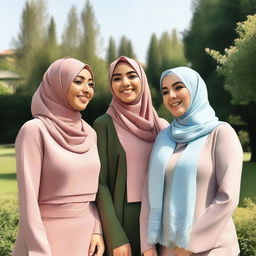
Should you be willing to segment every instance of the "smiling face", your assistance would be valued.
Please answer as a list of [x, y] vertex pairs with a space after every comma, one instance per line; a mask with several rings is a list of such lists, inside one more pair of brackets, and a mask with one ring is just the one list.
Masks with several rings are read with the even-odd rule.
[[94, 94], [94, 84], [91, 73], [86, 69], [83, 69], [74, 79], [70, 86], [68, 90], [68, 102], [70, 106], [76, 110], [80, 111], [84, 110], [92, 98]]
[[191, 99], [189, 91], [185, 85], [179, 77], [173, 74], [171, 75], [167, 75], [162, 81], [162, 91], [163, 101], [165, 106], [170, 113], [175, 117], [181, 117], [189, 108]]
[[138, 75], [132, 67], [131, 65], [125, 62], [119, 62], [116, 66], [113, 72], [111, 80], [111, 86], [114, 93], [116, 97], [117, 97], [122, 101], [126, 103], [128, 103], [132, 102], [137, 99], [141, 92], [142, 88], [140, 79]]

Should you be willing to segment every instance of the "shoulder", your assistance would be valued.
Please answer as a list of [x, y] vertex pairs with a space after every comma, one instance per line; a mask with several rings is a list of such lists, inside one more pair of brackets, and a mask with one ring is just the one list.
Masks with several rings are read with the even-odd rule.
[[45, 128], [43, 124], [40, 119], [36, 118], [35, 118], [31, 120], [30, 120], [25, 123], [24, 123], [19, 132], [19, 134], [21, 133], [25, 134], [29, 134], [30, 136], [35, 135], [41, 133], [39, 132]]
[[113, 126], [113, 122], [111, 116], [109, 114], [105, 113], [106, 114], [102, 115], [95, 120], [93, 124], [93, 126], [95, 129], [105, 127], [107, 127], [111, 125]]
[[16, 144], [23, 143], [27, 143], [30, 145], [33, 143], [41, 143], [42, 132], [45, 128], [43, 124], [40, 119], [35, 118], [35, 119], [30, 120], [23, 124], [23, 125], [19, 131], [19, 132], [16, 139]]
[[217, 138], [217, 140], [222, 139], [233, 137], [239, 138], [238, 137], [235, 130], [234, 129], [229, 123], [224, 122], [220, 124], [212, 131], [216, 134]]

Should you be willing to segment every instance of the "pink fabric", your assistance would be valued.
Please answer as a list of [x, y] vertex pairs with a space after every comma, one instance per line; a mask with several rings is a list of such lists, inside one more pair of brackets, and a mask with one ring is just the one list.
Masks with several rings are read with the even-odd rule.
[[122, 61], [129, 63], [139, 76], [142, 87], [142, 91], [138, 98], [134, 102], [128, 103], [123, 102], [118, 98], [115, 95], [112, 89], [111, 89], [113, 97], [109, 108], [107, 112], [111, 116], [115, 126], [119, 140], [126, 154], [127, 172], [127, 202], [140, 202], [141, 200], [142, 190], [148, 166], [150, 155], [154, 141], [159, 131], [168, 126], [168, 122], [166, 120], [159, 118], [152, 104], [151, 95], [149, 87], [145, 73], [143, 69], [135, 60], [122, 56], [112, 63], [109, 70], [109, 82], [111, 88], [111, 84], [112, 75], [117, 64]]
[[[240, 184], [242, 167], [243, 152], [237, 136], [234, 130], [229, 125], [223, 124], [214, 129], [207, 139], [199, 159], [197, 175], [197, 196], [195, 210], [195, 222], [192, 227], [192, 231], [188, 249], [193, 252], [195, 256], [221, 256], [225, 255], [232, 256], [237, 256], [239, 253], [239, 247], [235, 227], [232, 219], [232, 215], [239, 201]], [[154, 246], [147, 243], [147, 227], [149, 208], [147, 179], [143, 191], [142, 206], [140, 220], [141, 242], [141, 249], [143, 253]], [[170, 159], [167, 167], [165, 180], [164, 201], [164, 208], [167, 207], [170, 185], [172, 178], [172, 173], [178, 159], [187, 145], [182, 144], [178, 144], [174, 153]], [[159, 256], [169, 255], [173, 255], [173, 248], [162, 248]], [[168, 225], [167, 217], [163, 214], [164, 223]]]
[[122, 127], [141, 139], [150, 142], [154, 141], [156, 137], [160, 130], [164, 128], [163, 123], [158, 116], [152, 104], [151, 95], [147, 79], [144, 71], [142, 67], [134, 60], [124, 56], [122, 56], [119, 58], [110, 65], [109, 72], [110, 88], [111, 86], [111, 81], [113, 72], [116, 66], [120, 62], [125, 62], [129, 63], [139, 76], [141, 83], [142, 87], [142, 91], [138, 98], [134, 102], [128, 103], [123, 102], [118, 98], [114, 95], [112, 88], [111, 89], [113, 98], [107, 113], [111, 115], [112, 119]]
[[87, 131], [90, 131], [89, 125], [81, 119], [81, 115], [80, 112], [72, 108], [68, 103], [67, 96], [69, 87], [76, 75], [84, 68], [88, 69], [91, 73], [93, 77], [92, 71], [89, 65], [83, 63], [75, 59], [67, 57], [56, 61], [52, 63], [44, 75], [43, 79], [39, 87], [35, 93], [32, 99], [31, 109], [33, 117], [39, 118], [44, 124], [54, 140], [62, 147], [70, 151], [77, 153], [84, 153], [93, 145], [92, 135]]
[[[32, 106], [33, 116], [38, 117], [25, 123], [21, 128], [16, 139], [15, 145], [16, 153], [17, 178], [19, 190], [19, 230], [12, 256], [66, 256], [75, 255], [79, 256], [88, 255], [88, 249], [93, 233], [101, 233], [101, 227], [97, 209], [94, 203], [98, 187], [98, 180], [100, 169], [100, 162], [98, 154], [96, 132], [82, 120], [79, 112], [70, 108], [66, 100], [68, 88], [75, 76], [84, 68], [85, 64], [70, 58], [55, 61], [45, 74], [44, 79], [34, 96]], [[62, 89], [66, 93], [61, 93]], [[61, 140], [62, 135], [65, 139]]]

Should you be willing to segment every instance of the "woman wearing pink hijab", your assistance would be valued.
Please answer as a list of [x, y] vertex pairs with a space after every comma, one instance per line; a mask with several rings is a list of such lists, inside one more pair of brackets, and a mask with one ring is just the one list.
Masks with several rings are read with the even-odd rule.
[[100, 165], [96, 142], [96, 135], [94, 131], [81, 117], [80, 111], [84, 110], [94, 94], [94, 78], [90, 66], [72, 58], [67, 57], [56, 61], [48, 68], [39, 87], [33, 96], [31, 108], [34, 119], [25, 123], [20, 130], [16, 140], [17, 177], [19, 189], [19, 211], [20, 217], [18, 234], [12, 256], [77, 256], [94, 255], [101, 256], [104, 250], [104, 246], [101, 234], [101, 227], [96, 207], [94, 203], [98, 186], [98, 180]]
[[150, 92], [146, 76], [144, 70], [135, 60], [122, 56], [111, 64], [109, 72], [110, 87], [113, 97], [107, 113], [98, 118], [94, 123], [94, 127], [97, 133], [98, 139], [98, 147], [101, 163], [101, 167], [99, 187], [97, 198], [97, 204], [102, 222], [103, 232], [107, 250], [106, 255], [112, 256], [136, 256], [140, 255], [140, 242], [139, 221], [142, 193], [142, 188], [145, 180], [149, 159], [153, 144], [158, 133], [169, 124], [166, 121], [159, 118], [155, 110], [152, 105]]

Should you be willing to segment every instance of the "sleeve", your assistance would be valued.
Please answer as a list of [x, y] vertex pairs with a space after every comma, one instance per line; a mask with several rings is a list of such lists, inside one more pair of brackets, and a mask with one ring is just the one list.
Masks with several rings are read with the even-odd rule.
[[238, 204], [239, 200], [241, 175], [242, 170], [243, 154], [242, 148], [238, 138], [234, 130], [228, 125], [221, 125], [218, 132], [215, 149], [215, 164], [217, 184], [217, 189], [214, 201], [208, 206], [204, 212], [196, 221], [192, 229], [191, 237], [189, 246], [189, 250], [195, 253], [198, 253], [209, 250], [215, 247], [217, 240], [228, 221], [231, 219], [232, 215]]
[[143, 187], [142, 196], [142, 200], [140, 218], [140, 234], [141, 248], [141, 252], [142, 254], [146, 251], [152, 248], [154, 248], [154, 245], [148, 243], [147, 240], [148, 219], [149, 217], [149, 205], [148, 186], [148, 175], [147, 175], [144, 186]]
[[29, 256], [52, 256], [50, 247], [40, 213], [38, 202], [38, 200], [43, 154], [41, 137], [39, 128], [27, 122], [21, 129], [17, 137], [15, 145], [16, 155], [17, 178], [19, 193], [19, 229]]
[[103, 231], [105, 243], [109, 252], [109, 256], [113, 254], [113, 249], [130, 242], [129, 241], [117, 217], [114, 206], [112, 198], [110, 191], [108, 179], [109, 175], [108, 165], [108, 161], [110, 161], [107, 156], [108, 148], [113, 145], [108, 145], [107, 126], [100, 120], [96, 120], [93, 125], [95, 130], [97, 134], [97, 140], [99, 155], [101, 163], [101, 168], [99, 180], [99, 185], [96, 202], [98, 207], [99, 212], [102, 224]]
[[92, 204], [93, 210], [93, 214], [95, 218], [95, 223], [93, 232], [94, 234], [98, 234], [102, 235], [102, 232], [101, 223], [97, 207], [95, 203]]

